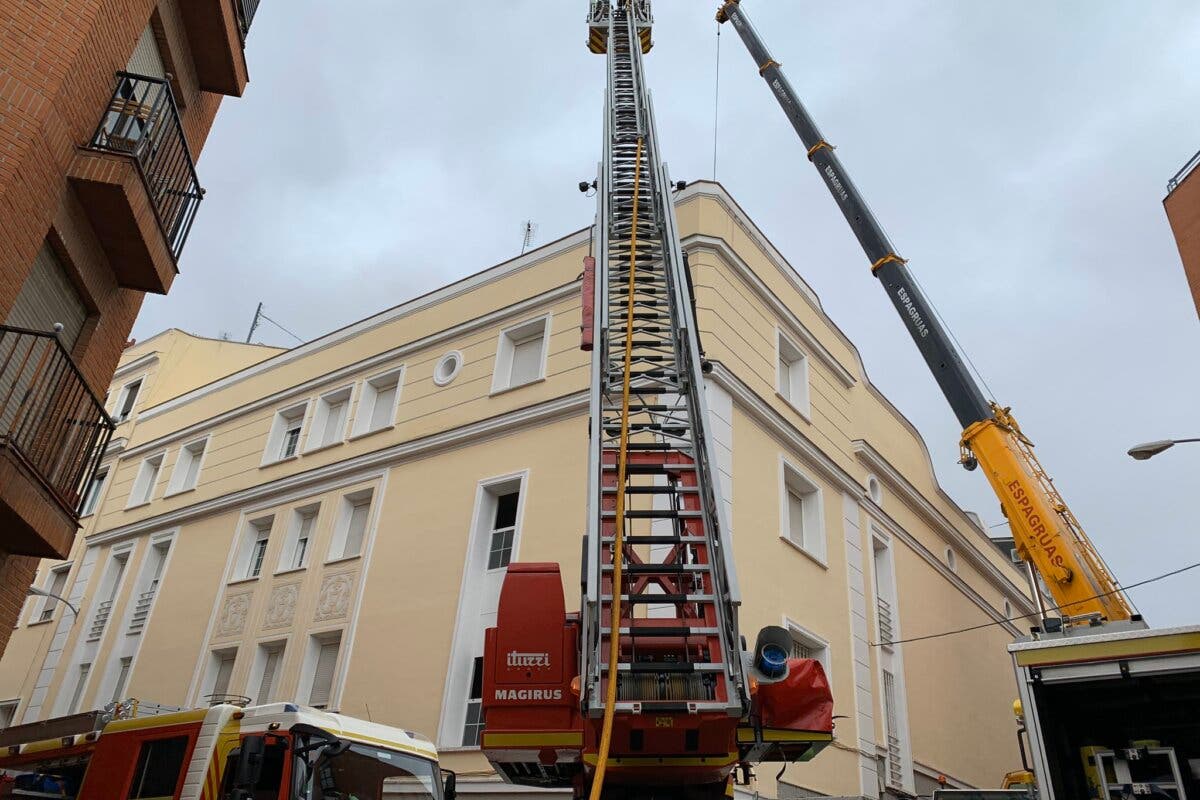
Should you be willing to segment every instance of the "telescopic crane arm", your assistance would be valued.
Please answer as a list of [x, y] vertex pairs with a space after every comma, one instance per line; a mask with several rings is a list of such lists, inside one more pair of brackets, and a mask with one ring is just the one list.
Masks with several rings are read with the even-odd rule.
[[1009, 521], [1020, 557], [1034, 566], [1066, 620], [1128, 620], [1136, 613], [1040, 464], [1009, 410], [986, 399], [918, 285], [840, 162], [831, 144], [826, 140], [752, 26], [738, 0], [726, 0], [717, 13], [718, 22], [731, 22], [806, 149], [809, 161], [813, 163], [866, 254], [873, 274], [879, 279], [962, 426], [961, 461], [969, 470], [981, 465]]

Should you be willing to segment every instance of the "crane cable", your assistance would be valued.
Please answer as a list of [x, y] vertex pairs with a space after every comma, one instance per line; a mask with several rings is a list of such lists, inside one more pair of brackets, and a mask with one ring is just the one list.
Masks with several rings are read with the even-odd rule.
[[630, 389], [633, 341], [634, 303], [638, 225], [638, 205], [643, 144], [643, 137], [638, 137], [634, 176], [627, 307], [625, 333], [624, 368], [622, 391], [622, 410], [616, 482], [613, 553], [612, 592], [610, 621], [608, 669], [604, 713], [596, 769], [589, 796], [590, 800], [600, 800], [610, 747], [617, 692], [617, 661], [619, 654], [622, 578], [623, 540], [625, 521], [625, 486], [627, 467], [627, 451], [629, 432]]

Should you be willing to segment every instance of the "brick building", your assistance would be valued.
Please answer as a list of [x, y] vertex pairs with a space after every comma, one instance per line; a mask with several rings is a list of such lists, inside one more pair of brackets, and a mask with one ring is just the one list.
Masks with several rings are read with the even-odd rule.
[[1200, 153], [1198, 151], [1168, 183], [1168, 193], [1163, 202], [1170, 225], [1174, 234], [1197, 311], [1200, 313], [1200, 178], [1194, 178], [1195, 169], [1200, 163]]
[[103, 399], [146, 292], [167, 293], [203, 192], [194, 166], [224, 95], [240, 96], [248, 80], [243, 46], [258, 0], [0, 0], [0, 649], [5, 646], [40, 557], [66, 557], [78, 528], [80, 487], [87, 485], [114, 428]]

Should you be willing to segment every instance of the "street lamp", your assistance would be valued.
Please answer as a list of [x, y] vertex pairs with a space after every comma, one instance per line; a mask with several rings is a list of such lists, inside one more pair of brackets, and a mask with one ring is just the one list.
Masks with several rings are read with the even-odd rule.
[[1136, 460], [1146, 460], [1166, 450], [1179, 443], [1192, 442], [1199, 442], [1200, 438], [1189, 438], [1187, 439], [1163, 440], [1154, 441], [1136, 445], [1128, 450], [1128, 454]]

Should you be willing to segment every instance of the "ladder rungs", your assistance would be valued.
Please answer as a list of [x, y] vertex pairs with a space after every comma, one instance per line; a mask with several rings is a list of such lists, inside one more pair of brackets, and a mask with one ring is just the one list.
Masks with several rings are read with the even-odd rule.
[[[698, 493], [698, 487], [692, 486], [626, 486], [625, 491], [626, 495], [637, 494], [653, 495], [666, 494], [694, 494]], [[610, 493], [615, 493], [615, 488], [604, 488], [603, 491]]]
[[[707, 544], [707, 539], [702, 536], [647, 535], [625, 535], [623, 539], [623, 543], [630, 546], [641, 545], [665, 545], [688, 544]], [[603, 544], [611, 544], [615, 541], [614, 537], [605, 536], [600, 539]]]
[[[636, 626], [619, 628], [619, 634], [623, 636], [650, 638], [676, 638], [694, 636], [710, 636], [719, 634], [719, 627], [702, 627], [690, 628], [686, 626]], [[603, 627], [599, 630], [602, 636], [607, 635], [611, 632], [611, 628]]]
[[[634, 594], [622, 594], [622, 602], [630, 604], [672, 604], [706, 602], [712, 602], [716, 599], [714, 594], [658, 594], [636, 593]], [[611, 595], [601, 595], [601, 602], [611, 602]]]
[[633, 663], [619, 663], [617, 667], [619, 672], [645, 673], [678, 673], [701, 672], [717, 672], [724, 671], [725, 666], [724, 662], [706, 663], [672, 663], [650, 662], [637, 662]]
[[[623, 513], [627, 519], [695, 519], [702, 518], [702, 510], [677, 510], [671, 509], [653, 510], [635, 509], [637, 510], [627, 510]], [[615, 519], [615, 510], [602, 510], [601, 519]]]
[[[623, 572], [627, 574], [684, 574], [694, 572], [708, 572], [712, 565], [704, 564], [631, 564], [623, 566]], [[603, 570], [611, 572], [614, 566], [610, 564], [602, 565]]]

